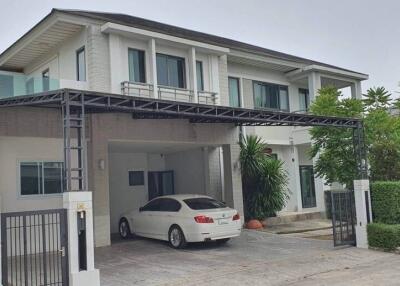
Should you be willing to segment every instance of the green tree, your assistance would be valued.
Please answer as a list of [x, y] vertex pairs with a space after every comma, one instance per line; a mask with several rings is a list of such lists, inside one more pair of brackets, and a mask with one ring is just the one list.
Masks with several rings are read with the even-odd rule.
[[243, 137], [239, 144], [241, 149], [240, 156], [240, 160], [242, 175], [243, 191], [245, 211], [245, 219], [263, 219], [270, 216], [273, 216], [284, 207], [289, 197], [289, 192], [287, 187], [288, 179], [286, 172], [283, 167], [283, 161], [276, 160], [266, 153], [267, 145], [260, 137], [252, 135], [251, 136]]
[[[400, 117], [390, 115], [388, 104], [391, 100], [390, 96], [382, 86], [368, 91], [370, 96], [363, 100], [359, 100], [350, 98], [343, 98], [342, 93], [333, 87], [324, 87], [319, 92], [320, 94], [313, 103], [310, 109], [313, 114], [320, 115], [363, 118], [365, 130], [365, 135], [370, 173], [372, 180], [400, 180]], [[313, 127], [310, 132], [312, 139], [314, 143], [311, 149], [310, 156], [317, 158], [315, 169], [317, 175], [326, 179], [327, 183], [338, 182], [345, 184], [350, 188], [352, 188], [353, 181], [357, 174], [353, 143], [353, 135], [352, 130], [344, 128], [326, 127]]]
[[374, 87], [368, 89], [366, 94], [364, 96], [363, 103], [367, 110], [386, 109], [390, 106], [391, 98], [391, 93], [388, 91], [383, 87]]
[[[310, 131], [311, 138], [313, 142], [310, 152], [311, 156], [317, 158], [315, 166], [315, 173], [319, 176], [324, 178], [328, 183], [339, 182], [352, 188], [353, 181], [357, 174], [353, 143], [353, 131], [347, 128], [327, 127], [313, 127]], [[326, 87], [319, 90], [319, 95], [310, 107], [310, 111], [314, 114], [327, 116], [350, 117], [354, 117], [361, 118], [363, 109], [362, 101], [350, 98], [343, 98], [343, 94], [334, 87]]]

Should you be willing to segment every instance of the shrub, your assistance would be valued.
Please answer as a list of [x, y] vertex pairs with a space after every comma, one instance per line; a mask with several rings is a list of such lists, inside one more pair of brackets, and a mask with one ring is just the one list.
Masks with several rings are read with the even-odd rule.
[[370, 247], [374, 247], [390, 251], [400, 247], [400, 225], [392, 225], [376, 223], [367, 225], [368, 238], [368, 242]]
[[371, 184], [371, 198], [372, 208], [374, 216], [374, 221], [379, 223], [392, 224], [400, 224], [400, 181], [393, 182], [387, 181], [383, 181], [381, 182], [375, 182]]

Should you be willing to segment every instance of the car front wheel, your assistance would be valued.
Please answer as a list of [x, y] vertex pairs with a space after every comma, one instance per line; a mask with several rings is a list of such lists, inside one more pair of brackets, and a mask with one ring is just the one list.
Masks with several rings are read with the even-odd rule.
[[128, 221], [124, 218], [123, 217], [120, 221], [119, 226], [119, 233], [121, 237], [121, 238], [126, 239], [130, 237], [131, 235], [131, 233]]
[[183, 232], [180, 227], [175, 225], [171, 227], [169, 233], [168, 238], [169, 236], [169, 242], [171, 246], [172, 247], [176, 249], [180, 249], [185, 247], [187, 243], [184, 235]]

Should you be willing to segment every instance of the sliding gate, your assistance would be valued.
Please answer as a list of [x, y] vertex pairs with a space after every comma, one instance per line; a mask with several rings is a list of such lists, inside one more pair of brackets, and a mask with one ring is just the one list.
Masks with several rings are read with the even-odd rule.
[[356, 235], [355, 231], [356, 217], [355, 206], [354, 191], [342, 190], [344, 191], [332, 191], [331, 194], [332, 214], [333, 234], [334, 246], [351, 245], [356, 246]]
[[68, 285], [67, 221], [66, 210], [62, 209], [50, 210], [6, 213], [1, 214], [1, 237], [2, 241], [1, 245], [2, 257], [2, 286], [48, 286], [52, 285], [57, 286], [63, 286]]

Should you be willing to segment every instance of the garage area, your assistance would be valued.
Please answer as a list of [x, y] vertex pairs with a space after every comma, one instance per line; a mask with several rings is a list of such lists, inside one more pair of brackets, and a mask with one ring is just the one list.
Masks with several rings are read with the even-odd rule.
[[111, 239], [118, 238], [118, 225], [122, 214], [139, 208], [155, 197], [174, 194], [196, 194], [207, 195], [221, 201], [225, 200], [223, 176], [223, 152], [221, 146], [189, 143], [138, 142], [131, 141], [111, 141], [108, 146], [110, 218]]
[[389, 285], [397, 285], [400, 278], [400, 267], [398, 255], [351, 247], [339, 248], [334, 249], [331, 241], [327, 241], [285, 236], [245, 230], [240, 237], [223, 246], [218, 246], [214, 244], [191, 244], [184, 250], [175, 250], [169, 247], [168, 243], [154, 240], [138, 238], [131, 240], [117, 242], [108, 247], [96, 248], [96, 267], [100, 269], [102, 285], [124, 286], [133, 285], [276, 285], [284, 286], [289, 285]]

